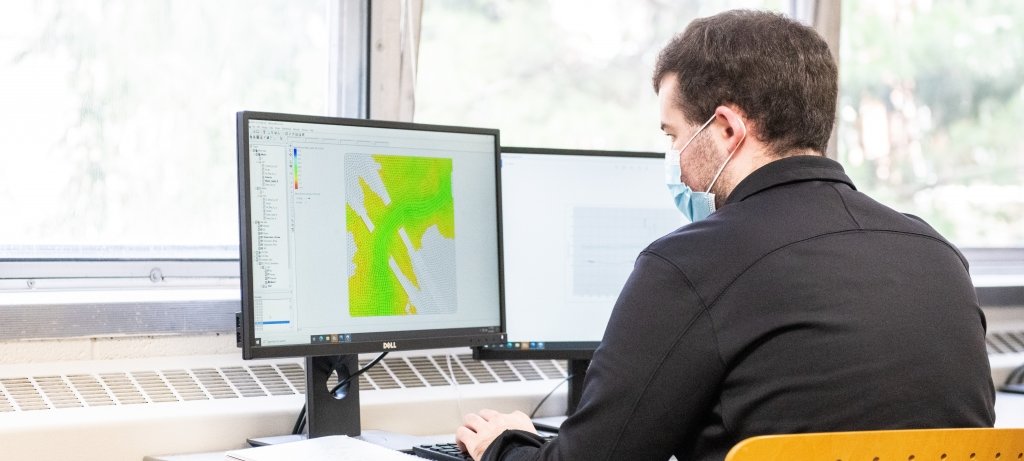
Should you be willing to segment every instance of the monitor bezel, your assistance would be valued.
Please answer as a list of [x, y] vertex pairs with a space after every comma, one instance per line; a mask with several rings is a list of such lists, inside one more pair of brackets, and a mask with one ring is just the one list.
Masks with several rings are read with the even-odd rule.
[[[515, 340], [511, 342], [507, 341], [503, 344], [496, 344], [473, 347], [473, 358], [481, 360], [590, 360], [601, 341], [567, 341], [557, 342], [544, 341], [544, 349], [515, 347], [515, 343], [523, 343]], [[500, 152], [504, 154], [553, 155], [599, 157], [651, 158], [664, 158], [665, 154], [651, 151], [625, 151], [553, 148], [502, 146]]]
[[[375, 120], [251, 111], [241, 111], [236, 114], [239, 207], [241, 311], [240, 339], [243, 359], [330, 356], [390, 351], [479, 346], [505, 342], [505, 329], [503, 259], [500, 168], [500, 138], [498, 129], [435, 125]], [[251, 120], [321, 124], [486, 135], [494, 139], [497, 248], [497, 271], [499, 324], [467, 328], [379, 332], [355, 335], [352, 342], [334, 342], [269, 346], [255, 345], [254, 292], [251, 270], [253, 253], [252, 248], [249, 177], [249, 124]]]

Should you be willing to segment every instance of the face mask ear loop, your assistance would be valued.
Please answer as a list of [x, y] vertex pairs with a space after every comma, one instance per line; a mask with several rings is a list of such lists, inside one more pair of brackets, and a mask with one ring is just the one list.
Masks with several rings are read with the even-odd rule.
[[684, 151], [707, 126], [714, 120], [715, 116], [713, 114], [712, 117], [707, 120], [691, 137], [683, 146], [683, 147], [674, 153], [680, 154]]
[[747, 135], [747, 129], [745, 128], [745, 124], [741, 117], [739, 120], [742, 128], [744, 132], [740, 140], [737, 145], [728, 156], [726, 160], [719, 169], [713, 178], [707, 189], [704, 193], [709, 193], [713, 185], [717, 180], [724, 170], [735, 153], [739, 148], [741, 146]]
[[715, 115], [713, 114], [691, 137], [683, 146], [680, 150], [672, 150], [670, 147], [669, 151], [673, 153], [676, 158], [676, 163], [679, 164], [681, 170], [681, 154], [695, 139], [714, 119]]

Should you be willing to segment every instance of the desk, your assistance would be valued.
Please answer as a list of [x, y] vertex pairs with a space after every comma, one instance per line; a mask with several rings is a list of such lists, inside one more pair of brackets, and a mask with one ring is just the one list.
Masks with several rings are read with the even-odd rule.
[[[995, 405], [996, 421], [995, 427], [1007, 428], [1016, 427], [1024, 427], [1024, 394], [1020, 394], [997, 392]], [[363, 438], [369, 441], [394, 448], [400, 446], [404, 449], [420, 444], [430, 444], [451, 442], [455, 437], [451, 434], [445, 434], [430, 436], [408, 436], [380, 431], [368, 431], [364, 432]], [[215, 452], [186, 455], [160, 456], [146, 456], [143, 461], [223, 461], [225, 452]]]
[[[414, 445], [445, 443], [454, 442], [454, 434], [443, 434], [427, 436], [412, 436], [383, 431], [367, 430], [359, 437], [364, 440], [394, 449], [402, 450], [411, 449]], [[181, 455], [147, 456], [142, 461], [224, 461], [226, 451]]]
[[995, 427], [1012, 428], [1024, 427], [1024, 394], [997, 392], [995, 404], [995, 410], [996, 418]]

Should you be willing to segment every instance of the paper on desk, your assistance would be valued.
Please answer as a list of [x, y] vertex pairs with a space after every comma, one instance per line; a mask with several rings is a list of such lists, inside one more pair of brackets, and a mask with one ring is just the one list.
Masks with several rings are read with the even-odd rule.
[[328, 436], [267, 446], [244, 449], [227, 452], [225, 459], [232, 461], [290, 461], [294, 460], [317, 461], [401, 461], [419, 460], [419, 458], [363, 441], [345, 436]]

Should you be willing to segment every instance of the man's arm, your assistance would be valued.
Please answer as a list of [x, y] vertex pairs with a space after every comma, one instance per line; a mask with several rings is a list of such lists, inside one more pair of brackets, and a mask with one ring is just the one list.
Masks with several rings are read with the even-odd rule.
[[[713, 326], [703, 304], [682, 272], [660, 256], [647, 252], [641, 254], [616, 304], [600, 347], [595, 353], [586, 378], [579, 408], [562, 425], [557, 439], [538, 448], [524, 439], [523, 432], [505, 432], [477, 452], [487, 454], [483, 459], [509, 461], [529, 460], [604, 459], [666, 459], [681, 446], [692, 442], [698, 434], [709, 411], [716, 401], [723, 370], [716, 343]], [[461, 442], [471, 439], [477, 431], [472, 430], [460, 436]], [[495, 433], [493, 426], [478, 426], [482, 432]], [[471, 440], [478, 448], [482, 441]]]

